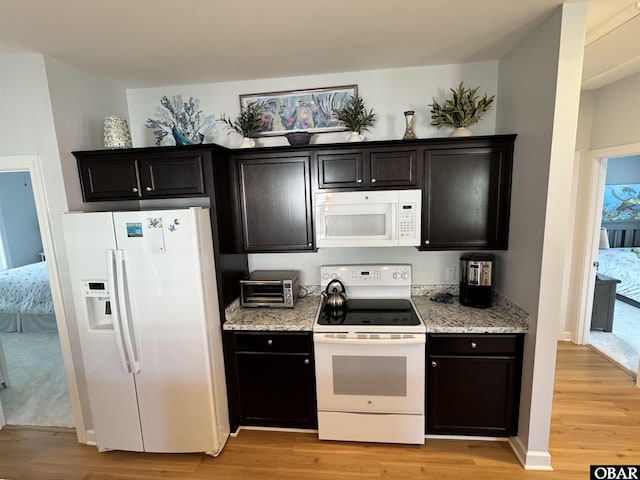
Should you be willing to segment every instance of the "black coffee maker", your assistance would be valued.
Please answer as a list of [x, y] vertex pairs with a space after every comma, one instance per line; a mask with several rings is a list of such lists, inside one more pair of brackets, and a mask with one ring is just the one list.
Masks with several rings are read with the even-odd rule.
[[492, 306], [493, 288], [493, 276], [495, 257], [489, 254], [471, 253], [460, 256], [460, 293], [459, 300], [462, 305], [478, 308], [488, 308]]

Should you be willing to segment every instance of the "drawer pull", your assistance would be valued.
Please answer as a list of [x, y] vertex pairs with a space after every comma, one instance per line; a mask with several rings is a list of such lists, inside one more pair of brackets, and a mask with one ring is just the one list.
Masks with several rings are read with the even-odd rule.
[[138, 188], [134, 187], [133, 186], [132, 191], [133, 193], [137, 193], [138, 192]]
[[309, 359], [305, 359], [304, 362], [305, 365], [308, 365], [309, 363]]
[[271, 345], [273, 344], [273, 340], [269, 339], [268, 341], [267, 339], [267, 345]]
[[477, 348], [477, 343], [475, 342], [470, 342], [471, 349], [472, 348], [474, 349]]
[[434, 361], [432, 361], [431, 364], [432, 367], [436, 367], [437, 365], [438, 364]]
[[152, 187], [148, 186], [144, 189], [148, 192], [151, 192], [153, 190]]

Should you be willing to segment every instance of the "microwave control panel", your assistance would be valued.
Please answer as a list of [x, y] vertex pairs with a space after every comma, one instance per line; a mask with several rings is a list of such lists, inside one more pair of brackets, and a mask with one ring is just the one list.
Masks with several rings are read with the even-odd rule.
[[416, 235], [416, 205], [412, 203], [403, 203], [399, 205], [399, 238], [414, 238]]

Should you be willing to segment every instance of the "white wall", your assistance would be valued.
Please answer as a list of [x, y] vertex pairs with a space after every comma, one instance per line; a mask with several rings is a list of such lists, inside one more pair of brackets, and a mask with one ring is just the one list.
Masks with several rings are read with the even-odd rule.
[[[147, 119], [154, 116], [162, 95], [182, 94], [185, 100], [192, 96], [200, 99], [201, 108], [206, 115], [215, 114], [217, 118], [222, 113], [235, 117], [239, 112], [239, 94], [245, 94], [357, 84], [359, 93], [365, 100], [367, 107], [372, 108], [377, 115], [377, 122], [370, 132], [365, 133], [367, 140], [401, 139], [405, 129], [404, 110], [415, 109], [414, 130], [419, 139], [449, 135], [450, 129], [438, 130], [430, 125], [430, 104], [434, 98], [441, 99], [462, 80], [470, 87], [481, 85], [480, 91], [495, 95], [497, 87], [497, 61], [473, 64], [434, 66], [294, 77], [173, 87], [131, 89], [127, 91], [133, 146], [154, 146], [152, 130], [144, 126]], [[241, 138], [235, 134], [231, 135], [218, 123], [214, 136], [204, 140], [231, 147], [239, 146]], [[495, 126], [495, 108], [471, 129], [477, 134], [493, 134]], [[328, 143], [345, 141], [346, 132], [315, 135], [311, 143]], [[258, 140], [258, 146], [287, 145], [285, 137], [264, 138]]]
[[[255, 254], [249, 255], [249, 270], [262, 269], [291, 268], [301, 271], [301, 283], [307, 285], [321, 285], [325, 283], [320, 280], [320, 266], [344, 263], [408, 263], [413, 265], [413, 284], [457, 284], [460, 252], [453, 251], [447, 252], [420, 252], [412, 247], [387, 248], [383, 247], [371, 248], [331, 248], [319, 249], [317, 253], [277, 254]], [[456, 279], [452, 281], [445, 279], [445, 267], [455, 267]]]
[[124, 88], [110, 81], [98, 78], [72, 68], [54, 59], [46, 57], [45, 64], [54, 123], [69, 210], [104, 210], [105, 204], [83, 204], [76, 160], [70, 152], [78, 150], [104, 149], [103, 121], [105, 116], [113, 115], [127, 117], [126, 93]]
[[576, 135], [586, 7], [585, 2], [564, 5], [500, 61], [498, 89], [500, 96], [496, 130], [500, 133], [515, 130], [519, 135], [516, 144], [512, 192], [510, 247], [506, 253], [500, 285], [502, 292], [530, 313], [529, 333], [526, 337], [519, 430], [515, 443], [521, 450], [526, 465], [533, 468], [549, 468], [548, 446], [558, 324], [564, 323], [564, 297], [567, 286], [564, 277], [564, 259], [568, 243], [566, 234], [569, 214], [570, 191]]
[[640, 106], [640, 73], [601, 88], [595, 94], [595, 104], [590, 149], [595, 150], [610, 147], [631, 144], [640, 142], [640, 133], [638, 113]]
[[10, 173], [0, 173], [0, 219], [1, 223], [0, 230], [3, 234], [7, 267], [14, 268], [41, 261], [39, 254], [43, 250], [30, 176], [27, 172], [12, 172]]

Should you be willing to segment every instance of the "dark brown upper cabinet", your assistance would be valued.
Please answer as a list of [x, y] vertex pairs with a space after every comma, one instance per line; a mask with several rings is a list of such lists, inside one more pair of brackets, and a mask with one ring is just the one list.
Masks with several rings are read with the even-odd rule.
[[458, 143], [457, 139], [450, 142], [425, 147], [422, 186], [423, 191], [422, 240], [420, 250], [450, 250], [507, 249], [513, 150], [515, 134], [464, 140]]
[[418, 180], [418, 150], [414, 147], [389, 147], [379, 146], [375, 148], [347, 148], [338, 150], [322, 151], [317, 152], [317, 159], [318, 189], [364, 189], [387, 188], [416, 188]]
[[355, 189], [364, 188], [364, 172], [363, 153], [358, 150], [349, 150], [347, 151], [338, 151], [320, 152], [317, 154], [318, 176], [318, 182], [319, 188], [344, 188]]
[[181, 151], [175, 148], [132, 149], [115, 151], [101, 151], [73, 152], [78, 162], [83, 198], [85, 202], [112, 200], [134, 200], [160, 198], [203, 196], [207, 194], [205, 186], [204, 173], [205, 164], [210, 152], [205, 150], [197, 151]]
[[314, 250], [311, 205], [310, 170], [310, 154], [301, 152], [288, 153], [235, 155], [237, 162], [240, 212], [245, 252], [266, 252], [308, 250]]

